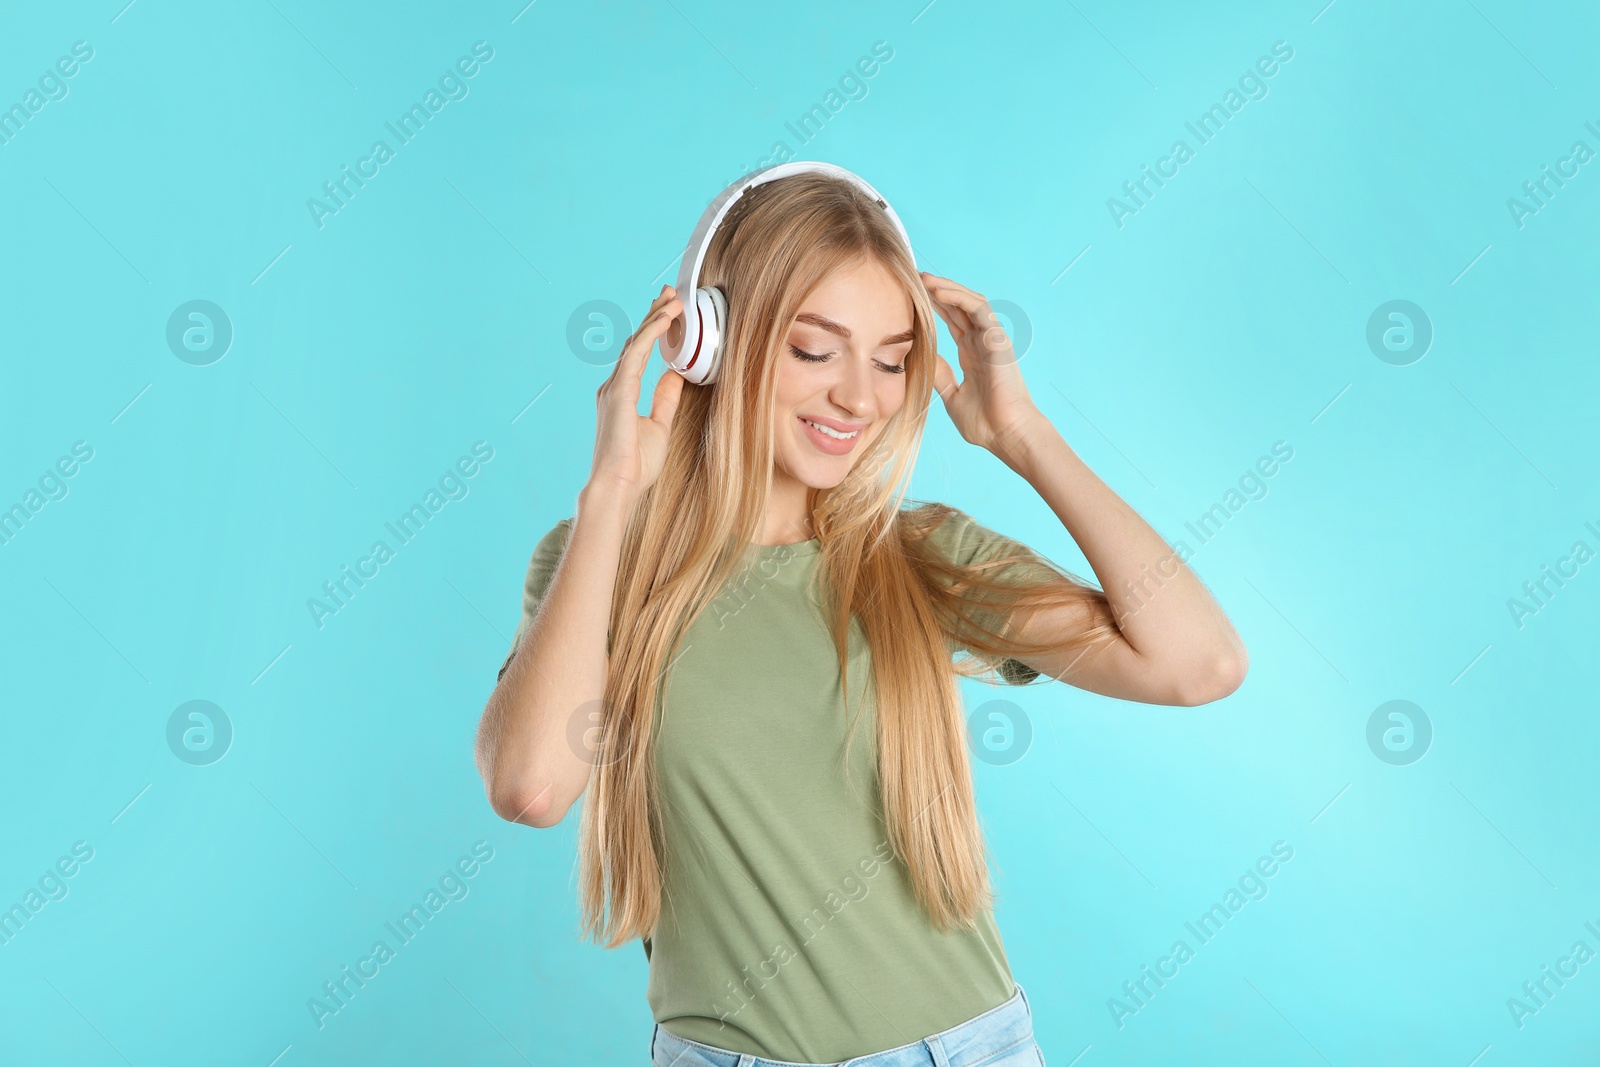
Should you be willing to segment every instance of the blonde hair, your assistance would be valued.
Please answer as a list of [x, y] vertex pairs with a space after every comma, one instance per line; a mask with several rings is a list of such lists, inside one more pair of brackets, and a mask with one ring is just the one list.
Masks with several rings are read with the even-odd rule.
[[[940, 504], [901, 507], [933, 395], [936, 317], [912, 260], [881, 208], [851, 184], [819, 174], [799, 174], [758, 187], [743, 197], [720, 227], [705, 257], [700, 283], [719, 287], [727, 299], [730, 319], [719, 380], [711, 387], [685, 386], [660, 477], [640, 498], [627, 524], [613, 598], [599, 750], [608, 754], [594, 769], [584, 797], [580, 830], [580, 891], [583, 933], [612, 947], [653, 933], [661, 912], [663, 839], [652, 745], [653, 716], [663, 707], [674, 651], [690, 625], [742, 567], [760, 531], [774, 465], [773, 391], [788, 331], [808, 294], [834, 270], [867, 258], [885, 266], [912, 298], [915, 340], [906, 361], [906, 400], [838, 486], [808, 493], [813, 526], [821, 547], [816, 569], [842, 675], [847, 675], [850, 616], [858, 619], [870, 651], [882, 809], [893, 850], [906, 866], [917, 899], [937, 928], [970, 927], [992, 901], [985, 846], [976, 813], [957, 674], [986, 675], [1007, 658], [1042, 654], [1060, 646], [1024, 645], [984, 627], [972, 608], [1006, 619], [1018, 608], [1070, 604], [1084, 609], [1085, 626], [1070, 644], [1085, 648], [1115, 632], [1104, 593], [1036, 556], [1005, 556], [967, 567], [943, 557], [927, 539], [953, 510]], [[1035, 564], [1026, 583], [996, 573], [1019, 560]], [[971, 654], [952, 666], [949, 640]]]

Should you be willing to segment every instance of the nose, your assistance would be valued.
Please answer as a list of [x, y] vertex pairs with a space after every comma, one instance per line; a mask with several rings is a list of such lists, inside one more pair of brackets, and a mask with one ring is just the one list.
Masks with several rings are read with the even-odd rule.
[[830, 399], [839, 407], [848, 411], [853, 418], [865, 418], [872, 408], [873, 392], [872, 371], [865, 360], [848, 359], [840, 361], [842, 365], [840, 375], [830, 391]]

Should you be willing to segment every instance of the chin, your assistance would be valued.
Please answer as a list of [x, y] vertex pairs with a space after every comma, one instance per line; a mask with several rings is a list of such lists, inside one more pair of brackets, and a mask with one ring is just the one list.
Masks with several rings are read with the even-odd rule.
[[797, 463], [790, 461], [782, 464], [791, 478], [810, 489], [819, 490], [832, 489], [841, 483], [849, 473], [853, 465], [853, 456], [836, 457], [836, 462], [819, 462], [811, 458], [804, 462]]
[[843, 482], [861, 456], [871, 449], [875, 441], [879, 426], [875, 424], [868, 426], [854, 448], [850, 452], [838, 455], [831, 455], [818, 451], [804, 435], [802, 430], [800, 440], [793, 441], [787, 455], [779, 455], [779, 461], [794, 480], [812, 489], [820, 490], [831, 489]]
[[818, 490], [831, 490], [843, 482], [850, 471], [850, 466], [845, 466], [837, 470], [832, 471], [818, 472], [818, 476], [805, 478], [804, 481], [810, 488]]

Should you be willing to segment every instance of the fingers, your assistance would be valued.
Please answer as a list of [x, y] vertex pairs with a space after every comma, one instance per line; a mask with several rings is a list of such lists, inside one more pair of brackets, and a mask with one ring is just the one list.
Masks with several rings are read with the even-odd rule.
[[937, 288], [948, 297], [953, 294], [964, 294], [982, 304], [985, 300], [983, 296], [952, 280], [926, 272], [921, 272], [924, 283], [930, 290]]
[[[949, 308], [939, 302], [938, 298], [934, 297], [932, 305], [936, 313], [946, 325], [957, 345], [965, 346], [969, 323], [964, 314], [959, 313], [959, 309]], [[954, 316], [960, 314], [960, 321]]]
[[944, 302], [964, 311], [976, 321], [980, 321], [988, 304], [986, 297], [949, 279], [924, 272], [923, 279], [936, 303]]
[[656, 341], [684, 309], [672, 286], [663, 286], [641, 325], [624, 345], [612, 374], [601, 388], [607, 391], [615, 382], [633, 399], [637, 399], [644, 366]]
[[674, 416], [679, 405], [686, 380], [681, 374], [668, 370], [662, 374], [656, 384], [652, 399], [649, 419], [657, 423], [665, 430], [670, 430]]
[[971, 300], [976, 299], [978, 310], [987, 305], [982, 297], [947, 279], [924, 272], [923, 277], [934, 307], [946, 323], [958, 344], [966, 344], [966, 339], [960, 334], [976, 334], [982, 317], [972, 307]]
[[924, 281], [929, 287], [934, 306], [949, 325], [952, 317], [965, 323], [966, 338], [957, 335], [955, 328], [951, 327], [952, 336], [963, 346], [971, 342], [986, 355], [1004, 352], [1010, 348], [1010, 339], [985, 297], [955, 282], [924, 272]]
[[[628, 356], [642, 351], [647, 357], [651, 344], [670, 324], [672, 319], [682, 312], [682, 302], [677, 299], [675, 291], [671, 286], [664, 286], [652, 304], [642, 323], [630, 339], [620, 363]], [[649, 343], [645, 342], [649, 334]]]
[[958, 387], [954, 372], [949, 363], [941, 354], [935, 353], [934, 378], [934, 391], [948, 404], [950, 396]]

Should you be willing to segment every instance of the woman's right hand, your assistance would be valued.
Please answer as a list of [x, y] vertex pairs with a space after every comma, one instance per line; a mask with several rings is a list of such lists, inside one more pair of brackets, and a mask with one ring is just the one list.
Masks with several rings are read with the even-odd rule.
[[648, 417], [637, 414], [644, 368], [658, 339], [684, 308], [672, 286], [664, 286], [640, 327], [625, 343], [611, 376], [597, 389], [597, 426], [595, 452], [589, 483], [624, 493], [631, 504], [655, 482], [663, 467], [672, 420], [686, 380], [670, 368], [663, 373], [655, 388]]

